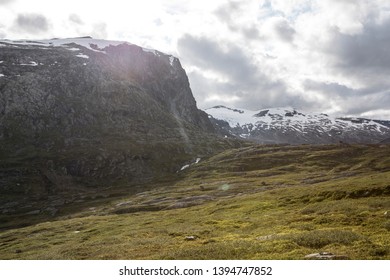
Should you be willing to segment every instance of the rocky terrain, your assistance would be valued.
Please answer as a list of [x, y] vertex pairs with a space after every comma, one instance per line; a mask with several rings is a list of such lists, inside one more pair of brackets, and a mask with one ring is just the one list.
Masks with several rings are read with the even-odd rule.
[[89, 37], [80, 38], [33, 41], [12, 41], [4, 40], [0, 42], [0, 189], [3, 212], [23, 211], [33, 214], [40, 210], [33, 206], [32, 201], [42, 205], [41, 200], [50, 198], [51, 202], [45, 211], [55, 214], [59, 205], [78, 200], [87, 193], [96, 196], [95, 187], [130, 186], [158, 179], [176, 173], [183, 165], [232, 145], [228, 141], [219, 139], [205, 113], [198, 109], [190, 88], [188, 78], [178, 59], [155, 50], [146, 49], [126, 42], [96, 40]]
[[344, 142], [345, 143], [379, 143], [390, 136], [390, 121], [359, 118], [335, 118], [325, 114], [320, 114], [300, 112], [292, 108], [273, 108], [254, 111], [230, 108], [223, 106], [216, 106], [206, 110], [215, 128], [221, 135], [232, 136], [264, 144], [286, 143], [291, 144], [327, 144]]

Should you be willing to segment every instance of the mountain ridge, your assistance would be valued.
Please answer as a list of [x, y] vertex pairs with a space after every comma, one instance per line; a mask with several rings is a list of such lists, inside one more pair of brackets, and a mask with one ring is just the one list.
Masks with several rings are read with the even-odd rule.
[[326, 144], [342, 142], [353, 143], [378, 143], [390, 135], [390, 121], [376, 120], [362, 118], [334, 117], [322, 113], [318, 114], [301, 112], [291, 107], [277, 108], [269, 108], [256, 111], [232, 108], [220, 105], [209, 108], [204, 111], [209, 114], [209, 118], [213, 123], [215, 128], [220, 134], [229, 135], [264, 144], [284, 143], [295, 144]]

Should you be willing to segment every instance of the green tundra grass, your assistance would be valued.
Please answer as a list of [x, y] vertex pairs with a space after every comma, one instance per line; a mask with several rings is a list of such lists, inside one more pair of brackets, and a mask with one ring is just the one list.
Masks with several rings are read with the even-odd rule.
[[320, 145], [280, 146], [253, 146], [229, 150], [199, 162], [180, 172], [171, 180], [126, 194], [126, 185], [121, 188], [122, 197], [114, 196], [91, 202], [84, 202], [62, 210], [60, 216], [24, 227], [4, 230], [0, 233], [0, 259], [302, 259], [310, 253], [329, 252], [347, 259], [390, 259], [390, 145]]

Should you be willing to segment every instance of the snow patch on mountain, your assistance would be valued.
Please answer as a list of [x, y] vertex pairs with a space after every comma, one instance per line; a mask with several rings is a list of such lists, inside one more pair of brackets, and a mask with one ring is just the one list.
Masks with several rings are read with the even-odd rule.
[[182, 171], [188, 168], [193, 165], [198, 164], [201, 160], [201, 158], [196, 158], [196, 160], [191, 163], [185, 164], [185, 165], [181, 167], [179, 171], [176, 172], [178, 172]]
[[318, 143], [336, 142], [353, 137], [358, 142], [357, 138], [362, 139], [364, 133], [364, 142], [372, 136], [375, 137], [386, 135], [390, 132], [390, 127], [383, 124], [379, 121], [360, 118], [338, 118], [320, 113], [308, 113], [300, 111], [290, 107], [274, 108], [268, 108], [257, 111], [229, 108], [225, 106], [216, 106], [205, 110], [211, 120], [215, 119], [214, 124], [221, 134], [227, 133], [241, 138], [255, 140], [261, 142], [282, 142], [307, 143], [312, 141]]
[[240, 109], [234, 109], [223, 106], [217, 106], [206, 110], [206, 112], [216, 119], [227, 121], [231, 127], [240, 126], [251, 124], [253, 125], [258, 124], [265, 126], [275, 125], [279, 123], [288, 125], [294, 128], [294, 124], [309, 124], [315, 122], [327, 120], [330, 123], [335, 123], [336, 120], [324, 114], [315, 114], [301, 113], [290, 107], [261, 109], [260, 111], [255, 111]]
[[38, 63], [34, 61], [30, 61], [30, 63], [22, 63], [18, 65], [25, 66], [38, 66]]
[[255, 114], [257, 113], [254, 111], [238, 109], [233, 109], [223, 106], [216, 106], [205, 110], [211, 116], [216, 119], [227, 121], [231, 127], [240, 126], [242, 126], [246, 124], [255, 123], [256, 121]]
[[[81, 37], [79, 38], [54, 39], [44, 40], [20, 40], [16, 41], [8, 40], [3, 40], [0, 42], [15, 45], [23, 45], [27, 46], [30, 45], [34, 46], [51, 47], [65, 47], [71, 44], [76, 44], [83, 47], [96, 52], [104, 52], [105, 47], [113, 46], [117, 46], [123, 44], [133, 45], [129, 43], [124, 41], [114, 41], [98, 39], [94, 39], [90, 37]], [[77, 48], [69, 48], [69, 50], [73, 51]]]
[[79, 54], [75, 56], [82, 58], [89, 59], [89, 56], [81, 53], [79, 53]]
[[[55, 47], [61, 47], [66, 49], [70, 51], [76, 51], [80, 52], [82, 50], [74, 46], [76, 45], [82, 47], [94, 52], [98, 53], [107, 54], [108, 49], [107, 48], [112, 46], [114, 47], [122, 45], [137, 46], [133, 44], [125, 41], [106, 40], [98, 39], [94, 39], [91, 37], [79, 37], [77, 38], [71, 38], [61, 39], [57, 38], [46, 40], [16, 40], [0, 39], [0, 47], [12, 46], [16, 48], [21, 48], [26, 46], [33, 47], [41, 49], [49, 49]], [[168, 57], [168, 61], [173, 68], [176, 58], [171, 55], [165, 54], [153, 49], [143, 48], [139, 48], [146, 53], [150, 53], [158, 57], [163, 55]], [[85, 54], [79, 53], [76, 57], [84, 58], [86, 59], [90, 57]]]
[[175, 58], [175, 57], [171, 55], [170, 57], [169, 55], [169, 61], [171, 66], [173, 66], [173, 65]]
[[[117, 46], [125, 44], [130, 46], [135, 45], [125, 41], [106, 40], [100, 39], [94, 39], [91, 37], [81, 37], [77, 38], [71, 38], [61, 39], [57, 38], [46, 40], [16, 40], [18, 41], [4, 39], [0, 40], [1, 44], [0, 45], [1, 47], [6, 46], [9, 44], [17, 46], [39, 46], [44, 48], [55, 47], [62, 47], [66, 48], [71, 51], [79, 51], [80, 49], [73, 47], [69, 47], [69, 45], [74, 44], [84, 47], [90, 50], [95, 52], [106, 53], [106, 48], [110, 46]], [[145, 52], [154, 53], [152, 54], [159, 56], [159, 54], [155, 49], [141, 48]]]
[[141, 49], [145, 52], [153, 53], [154, 55], [158, 55], [157, 51], [153, 49], [143, 48]]

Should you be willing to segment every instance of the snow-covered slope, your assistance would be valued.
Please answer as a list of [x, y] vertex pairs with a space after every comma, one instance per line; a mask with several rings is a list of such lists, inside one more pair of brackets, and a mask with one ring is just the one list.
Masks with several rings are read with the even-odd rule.
[[375, 143], [384, 139], [389, 136], [390, 128], [390, 122], [358, 118], [335, 118], [324, 114], [320, 114], [300, 112], [292, 108], [271, 108], [258, 111], [254, 111], [239, 109], [234, 109], [223, 106], [216, 106], [206, 110], [216, 129], [221, 133], [227, 135], [232, 135], [262, 143], [335, 143], [340, 141], [351, 142]]

